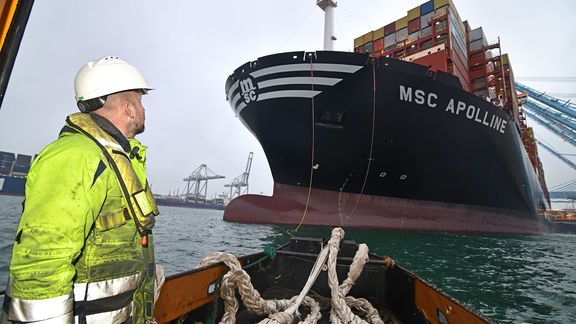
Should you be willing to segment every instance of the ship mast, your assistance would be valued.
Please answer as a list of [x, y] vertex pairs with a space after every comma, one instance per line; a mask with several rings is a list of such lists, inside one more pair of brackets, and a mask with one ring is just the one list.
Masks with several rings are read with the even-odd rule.
[[325, 12], [324, 35], [324, 50], [332, 51], [334, 47], [334, 41], [337, 39], [334, 35], [334, 10], [337, 6], [336, 1], [332, 0], [317, 0], [317, 5]]

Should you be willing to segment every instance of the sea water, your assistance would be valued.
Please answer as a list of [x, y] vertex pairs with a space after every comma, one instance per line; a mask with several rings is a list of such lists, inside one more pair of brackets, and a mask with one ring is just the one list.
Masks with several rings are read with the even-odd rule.
[[[576, 235], [555, 234], [541, 235], [468, 235], [460, 234], [345, 229], [345, 238], [368, 244], [371, 252], [392, 257], [399, 264], [496, 323], [576, 323]], [[223, 211], [166, 207], [160, 206], [161, 214], [158, 218], [154, 233], [157, 262], [165, 267], [167, 276], [194, 268], [196, 264], [211, 252], [226, 251], [239, 256], [262, 251], [266, 246], [277, 246], [286, 242], [295, 228], [294, 226], [244, 224], [223, 222]], [[21, 209], [22, 197], [0, 196], [0, 286], [5, 286], [13, 241]], [[317, 227], [301, 227], [295, 234], [299, 236], [330, 237], [331, 228]]]

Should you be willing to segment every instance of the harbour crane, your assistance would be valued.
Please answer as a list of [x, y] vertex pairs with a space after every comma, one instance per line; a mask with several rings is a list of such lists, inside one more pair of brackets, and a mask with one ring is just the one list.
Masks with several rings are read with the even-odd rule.
[[[524, 92], [518, 96], [519, 102], [522, 106], [525, 114], [536, 122], [555, 134], [576, 148], [576, 105], [567, 101], [563, 101], [545, 93], [536, 90], [519, 83], [515, 83], [517, 90]], [[566, 187], [555, 191], [551, 191], [550, 195], [552, 199], [572, 199], [576, 198], [576, 193], [573, 187]], [[562, 161], [570, 167], [576, 170], [576, 164], [553, 148], [541, 141], [537, 141], [538, 145], [546, 150]]]
[[528, 97], [538, 101], [576, 120], [576, 105], [567, 101], [563, 101], [549, 95], [531, 88], [519, 83], [515, 83], [516, 87], [519, 91], [525, 92], [530, 96]]
[[219, 179], [226, 178], [223, 176], [217, 174], [208, 168], [206, 164], [202, 164], [192, 172], [187, 178], [183, 179], [187, 184], [186, 186], [186, 190], [184, 194], [187, 199], [206, 200], [208, 180]]
[[244, 194], [248, 194], [249, 187], [248, 182], [253, 156], [253, 152], [250, 152], [248, 156], [246, 167], [244, 172], [235, 178], [233, 180], [231, 183], [225, 185], [225, 187], [230, 187], [230, 193], [229, 195], [230, 199]]

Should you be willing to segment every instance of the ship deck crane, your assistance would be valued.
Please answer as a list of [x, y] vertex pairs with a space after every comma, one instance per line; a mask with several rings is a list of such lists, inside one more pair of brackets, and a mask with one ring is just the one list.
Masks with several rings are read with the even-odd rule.
[[219, 179], [226, 177], [217, 174], [208, 168], [206, 164], [202, 164], [192, 172], [187, 178], [183, 179], [187, 184], [186, 186], [186, 190], [184, 194], [187, 199], [206, 200], [207, 192], [207, 188], [208, 180]]
[[225, 185], [225, 187], [230, 187], [230, 195], [229, 193], [230, 199], [240, 195], [247, 194], [249, 189], [248, 182], [251, 167], [253, 156], [253, 152], [250, 152], [248, 158], [245, 170], [244, 172], [235, 178], [233, 180], [231, 183]]

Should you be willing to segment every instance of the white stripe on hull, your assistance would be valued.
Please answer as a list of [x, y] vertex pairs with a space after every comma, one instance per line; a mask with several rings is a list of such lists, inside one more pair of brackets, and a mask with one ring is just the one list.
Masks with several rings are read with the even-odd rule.
[[[248, 74], [256, 79], [263, 76], [279, 73], [308, 71], [321, 72], [325, 72], [346, 73], [350, 74], [354, 73], [364, 66], [359, 65], [337, 64], [327, 63], [301, 63], [297, 64], [288, 64], [264, 68]], [[267, 80], [258, 82], [258, 89], [261, 89], [275, 86], [292, 85], [302, 85], [309, 86], [311, 90], [313, 85], [332, 86], [343, 80], [339, 78], [303, 76], [301, 77], [285, 77]], [[322, 91], [302, 90], [281, 90], [258, 94], [258, 101], [286, 97], [307, 98], [311, 98], [320, 93]], [[236, 80], [230, 87], [228, 91], [228, 99], [237, 116], [246, 107], [246, 103], [242, 102], [238, 103], [241, 99], [241, 94], [237, 93], [232, 98], [232, 96], [239, 86], [239, 80]]]
[[286, 85], [304, 84], [309, 85], [325, 85], [332, 86], [341, 81], [343, 79], [336, 78], [314, 77], [287, 77], [285, 78], [281, 78], [270, 80], [263, 81], [258, 83], [258, 86], [260, 89], [273, 86]]
[[[249, 74], [250, 75], [255, 78], [275, 73], [307, 71], [336, 72], [341, 73], [354, 73], [364, 66], [354, 65], [341, 64], [321, 63], [312, 64], [308, 63], [303, 63], [301, 64], [292, 64], [282, 65], [270, 67], [255, 71]], [[239, 84], [237, 79], [230, 87], [228, 93], [228, 98], [231, 97], [233, 92], [238, 88]]]
[[320, 63], [302, 63], [300, 64], [291, 64], [275, 66], [261, 69], [250, 73], [251, 76], [255, 78], [271, 74], [287, 72], [308, 71], [334, 72], [345, 73], [353, 73], [357, 71], [364, 66], [342, 64]]
[[[270, 99], [281, 98], [290, 98], [288, 97], [297, 98], [311, 98], [315, 96], [322, 91], [302, 90], [282, 90], [280, 91], [275, 91], [266, 93], [259, 95], [257, 102], [262, 101]], [[246, 104], [243, 102], [238, 106], [237, 115], [239, 115], [242, 109], [246, 107]]]
[[279, 90], [281, 91], [277, 91], [265, 93], [259, 95], [258, 100], [259, 101], [283, 97], [292, 97], [307, 98], [311, 98], [320, 93], [322, 91], [302, 90]]

